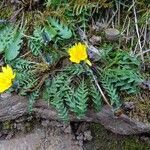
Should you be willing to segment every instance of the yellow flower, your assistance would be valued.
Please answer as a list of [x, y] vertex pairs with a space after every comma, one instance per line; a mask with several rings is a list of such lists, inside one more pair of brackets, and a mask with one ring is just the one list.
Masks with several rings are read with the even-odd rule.
[[14, 74], [12, 69], [8, 64], [6, 67], [2, 67], [2, 72], [0, 72], [0, 93], [2, 93], [8, 89], [12, 86], [12, 81], [15, 77], [15, 72]]
[[78, 64], [82, 61], [84, 61], [90, 66], [92, 66], [91, 62], [88, 60], [87, 50], [87, 46], [86, 45], [79, 42], [77, 45], [77, 43], [68, 50], [68, 52], [70, 56], [70, 61], [75, 63], [79, 63]]

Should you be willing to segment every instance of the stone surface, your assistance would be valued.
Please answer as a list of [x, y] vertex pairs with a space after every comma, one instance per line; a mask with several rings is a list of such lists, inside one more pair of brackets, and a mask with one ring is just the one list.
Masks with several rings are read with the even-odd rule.
[[[150, 124], [148, 124], [135, 120], [134, 120], [123, 114], [121, 116], [117, 117], [115, 116], [113, 111], [110, 107], [106, 105], [102, 109], [99, 113], [96, 113], [92, 111], [88, 111], [85, 117], [81, 118], [80, 120], [75, 117], [74, 115], [70, 115], [70, 121], [79, 121], [94, 122], [102, 124], [105, 128], [117, 134], [129, 135], [132, 134], [138, 134], [143, 133], [150, 132]], [[2, 122], [8, 120], [13, 120], [28, 113], [27, 104], [28, 100], [24, 97], [14, 96], [11, 97], [4, 100], [0, 100], [0, 121]], [[41, 118], [49, 120], [59, 120], [57, 113], [54, 109], [48, 106], [44, 101], [40, 100], [34, 105], [33, 110], [34, 114], [39, 118]]]
[[101, 37], [99, 36], [94, 35], [88, 40], [90, 41], [92, 45], [99, 45], [101, 42]]
[[58, 128], [57, 128], [50, 127], [45, 129], [43, 128], [35, 128], [33, 132], [25, 135], [24, 134], [20, 135], [16, 135], [18, 136], [14, 138], [9, 140], [1, 140], [0, 143], [0, 150], [82, 150], [82, 149], [81, 145], [80, 147], [77, 141], [73, 140], [72, 136], [74, 135], [70, 134], [66, 134], [64, 133]]
[[92, 138], [91, 132], [92, 131], [88, 130], [84, 132], [84, 140], [87, 141], [85, 140], [90, 141], [91, 141], [93, 137]]
[[111, 40], [109, 41], [113, 41], [117, 40], [120, 34], [119, 30], [113, 28], [109, 28], [105, 30], [106, 39]]

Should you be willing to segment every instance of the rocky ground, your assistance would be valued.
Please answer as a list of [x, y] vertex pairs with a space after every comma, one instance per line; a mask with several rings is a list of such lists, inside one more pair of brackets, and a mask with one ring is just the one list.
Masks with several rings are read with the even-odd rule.
[[73, 150], [71, 149], [78, 150], [82, 150], [82, 146], [81, 145], [75, 138], [71, 132], [71, 130], [70, 125], [58, 123], [59, 122], [53, 121], [49, 122], [48, 120], [38, 121], [33, 119], [29, 121], [22, 119], [28, 117], [23, 117], [14, 122], [11, 122], [1, 123], [2, 128], [1, 132], [0, 149], [1, 150]]
[[59, 129], [61, 128], [54, 128], [53, 127], [46, 129], [42, 128], [38, 128], [34, 129], [31, 133], [25, 134], [16, 135], [14, 138], [7, 140], [1, 140], [0, 143], [0, 149], [3, 150], [82, 150], [82, 147], [74, 140], [72, 135], [67, 133], [66, 134]]
[[[100, 149], [107, 150], [111, 149], [114, 150], [150, 150], [150, 132], [145, 133], [135, 136], [131, 134], [130, 136], [125, 136], [117, 134], [112, 133], [104, 128], [100, 123], [89, 123], [85, 121], [77, 122], [64, 123], [42, 117], [42, 119], [39, 115], [23, 113], [23, 116], [18, 115], [19, 117], [12, 119], [6, 119], [2, 116], [9, 116], [7, 112], [11, 113], [10, 109], [11, 110], [18, 108], [18, 106], [6, 107], [8, 111], [5, 113], [2, 111], [4, 107], [3, 102], [12, 98], [13, 102], [16, 100], [11, 97], [13, 96], [8, 94], [2, 94], [1, 97], [1, 106], [3, 106], [1, 109], [0, 136], [0, 150], [102, 150]], [[116, 124], [113, 123], [110, 118], [110, 114], [106, 111], [108, 115], [105, 119], [106, 122], [110, 124], [111, 128], [114, 128]], [[128, 126], [132, 124], [132, 127], [136, 127], [140, 125], [142, 130], [142, 123], [135, 125], [132, 121]], [[128, 128], [124, 128], [124, 133], [129, 132]], [[116, 127], [120, 128], [119, 123]], [[118, 129], [118, 130], [123, 132], [123, 130]], [[128, 125], [122, 124], [126, 127]], [[108, 122], [108, 118], [111, 120]], [[20, 111], [17, 112], [20, 113]]]
[[79, 122], [73, 122], [69, 124], [63, 124], [57, 121], [41, 120], [30, 117], [24, 116], [14, 121], [1, 123], [0, 146], [0, 150], [102, 150], [100, 149], [107, 150], [111, 149], [114, 150], [130, 150], [128, 149], [137, 150], [146, 150], [150, 149], [150, 135], [146, 134], [138, 136], [121, 136], [110, 132], [105, 129], [101, 125], [93, 123]]

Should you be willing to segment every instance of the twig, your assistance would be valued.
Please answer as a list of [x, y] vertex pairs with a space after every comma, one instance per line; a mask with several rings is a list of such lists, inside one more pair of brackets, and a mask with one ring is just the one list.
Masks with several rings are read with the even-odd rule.
[[[127, 27], [127, 31], [126, 35], [128, 38], [129, 34], [130, 22], [130, 17], [128, 23]], [[128, 43], [128, 39], [126, 39], [126, 45]]]
[[[142, 55], [146, 53], [150, 52], [150, 49], [144, 51], [142, 51]], [[141, 55], [141, 53], [139, 53], [136, 55], [137, 57]]]
[[117, 9], [115, 12], [108, 22], [105, 28], [107, 28], [111, 22], [112, 22], [118, 11]]
[[147, 30], [147, 20], [144, 28], [144, 39], [142, 48], [144, 48], [146, 42]]
[[[101, 88], [96, 78], [96, 77], [91, 69], [90, 70], [91, 74], [97, 87], [101, 94], [103, 98], [106, 103], [107, 104], [111, 107], [112, 107], [109, 103]], [[88, 48], [89, 48], [88, 44], [88, 40], [86, 35], [84, 31], [80, 28], [78, 28], [79, 34], [82, 41], [84, 41]]]
[[91, 73], [95, 83], [97, 87], [103, 98], [107, 105], [110, 105], [108, 106], [112, 107], [108, 101], [101, 88], [97, 80], [95, 75], [93, 73], [91, 69]]
[[21, 20], [21, 23], [20, 28], [22, 29], [23, 28], [24, 16], [24, 12], [23, 12]]
[[144, 64], [144, 59], [142, 49], [140, 38], [138, 27], [137, 21], [137, 17], [135, 7], [135, 2], [136, 1], [132, 0], [133, 2], [133, 10], [134, 14], [135, 26], [138, 39], [138, 43], [140, 48], [140, 52], [141, 58]]
[[25, 35], [27, 34], [22, 33], [23, 36], [31, 39], [35, 39], [36, 41], [37, 38], [31, 36]]
[[2, 9], [4, 4], [5, 4], [5, 0], [4, 0], [1, 2], [0, 9]]
[[134, 48], [133, 54], [135, 55], [136, 54], [136, 50], [138, 46], [138, 42], [136, 42], [136, 44]]
[[124, 34], [125, 30], [126, 32], [127, 27], [125, 27], [128, 17], [128, 14], [124, 20], [124, 22], [122, 28], [121, 35]]
[[130, 46], [131, 44], [130, 51], [131, 51], [134, 44], [134, 36], [133, 35], [131, 39], [131, 43]]
[[13, 16], [11, 16], [10, 20], [8, 21], [13, 22], [14, 20], [20, 13], [24, 8], [23, 7], [18, 10], [14, 12], [16, 13], [13, 14]]
[[28, 52], [20, 56], [20, 58], [22, 58], [26, 56], [32, 52], [30, 51], [28, 51]]

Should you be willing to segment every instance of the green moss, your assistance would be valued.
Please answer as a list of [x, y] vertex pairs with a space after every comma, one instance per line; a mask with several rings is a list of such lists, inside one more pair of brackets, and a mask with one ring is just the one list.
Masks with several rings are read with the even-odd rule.
[[3, 19], [8, 19], [9, 18], [10, 19], [13, 13], [13, 9], [11, 5], [7, 5], [9, 6], [3, 8], [3, 9], [0, 13], [0, 18]]
[[11, 130], [13, 127], [13, 125], [11, 121], [9, 120], [2, 123], [2, 129], [5, 130]]
[[134, 138], [131, 137], [129, 138], [125, 138], [122, 142], [122, 146], [124, 150], [148, 150], [150, 147], [150, 145], [147, 144], [142, 142], [137, 139], [135, 138], [137, 137], [132, 137]]
[[137, 136], [123, 136], [114, 134], [109, 131], [108, 131], [102, 126], [98, 124], [92, 123], [90, 127], [92, 132], [93, 140], [91, 142], [87, 143], [85, 143], [86, 150], [146, 150], [150, 149], [150, 145], [147, 143], [140, 141], [139, 137]]
[[34, 120], [33, 122], [26, 122], [25, 124], [26, 132], [28, 132], [32, 131], [34, 127], [34, 122], [33, 124]]

